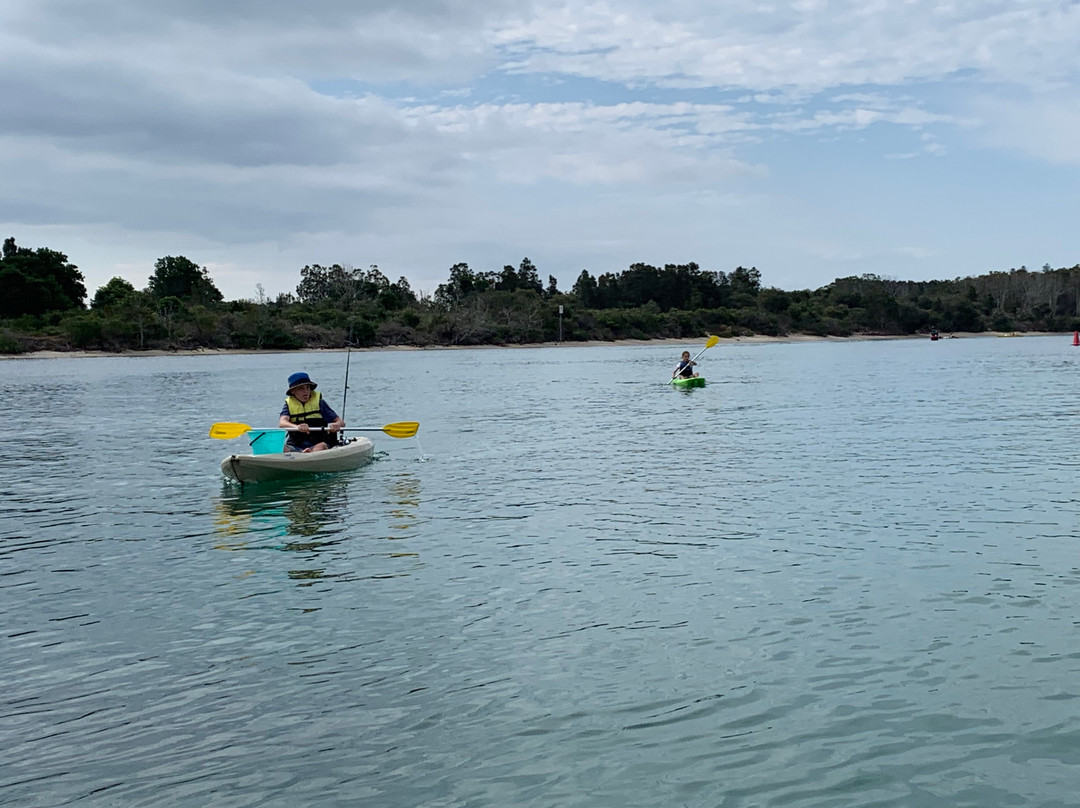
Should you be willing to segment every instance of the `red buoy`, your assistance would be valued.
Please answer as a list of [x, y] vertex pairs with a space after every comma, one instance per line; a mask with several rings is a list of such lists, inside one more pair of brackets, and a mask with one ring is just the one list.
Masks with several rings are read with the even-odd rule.
[[1072, 346], [1080, 346], [1080, 331], [1074, 331]]

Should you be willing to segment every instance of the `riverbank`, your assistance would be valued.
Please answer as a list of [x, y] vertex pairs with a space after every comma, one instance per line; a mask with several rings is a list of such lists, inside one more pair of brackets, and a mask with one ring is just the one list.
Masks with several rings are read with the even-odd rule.
[[[67, 351], [47, 350], [11, 355], [0, 355], [0, 360], [17, 360], [63, 358], [193, 356], [240, 355], [251, 354], [274, 354], [293, 355], [306, 352], [325, 353], [345, 352], [347, 348], [318, 348], [292, 351], [225, 349], [156, 350], [116, 352], [77, 350]], [[625, 339], [606, 341], [571, 341], [502, 345], [482, 345], [384, 346], [352, 348], [353, 352], [396, 351], [413, 351], [517, 349], [523, 350], [541, 348], [652, 345], [692, 346], [704, 341], [706, 337], [696, 338], [672, 338], [645, 340]], [[928, 340], [927, 335], [861, 335], [846, 337], [793, 334], [779, 337], [759, 335], [721, 338], [718, 347], [727, 344], [750, 344], [911, 340]], [[1067, 333], [1041, 332], [959, 332], [941, 336], [942, 341], [962, 338], [1058, 336], [1068, 340], [1072, 336]]]

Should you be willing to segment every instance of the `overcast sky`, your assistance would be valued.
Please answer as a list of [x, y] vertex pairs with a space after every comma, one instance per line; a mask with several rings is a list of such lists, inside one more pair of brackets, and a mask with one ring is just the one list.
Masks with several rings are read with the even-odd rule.
[[567, 290], [584, 268], [596, 275], [631, 265], [696, 262], [709, 271], [756, 265], [766, 286], [801, 290], [865, 272], [901, 279], [951, 278], [1013, 267], [1073, 266], [1080, 257], [1080, 0], [803, 0], [611, 0], [390, 0], [154, 0], [6, 0], [0, 4], [0, 236], [65, 253], [85, 273], [90, 294], [115, 275], [143, 289], [158, 257], [180, 254], [205, 267], [228, 300], [295, 290], [304, 264], [377, 265], [392, 281], [404, 275], [416, 291], [433, 291], [456, 262], [484, 272], [528, 259]]

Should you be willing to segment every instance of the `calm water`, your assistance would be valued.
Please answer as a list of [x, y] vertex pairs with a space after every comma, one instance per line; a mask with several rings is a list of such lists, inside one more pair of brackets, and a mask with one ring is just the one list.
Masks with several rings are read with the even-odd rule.
[[306, 369], [340, 410], [345, 354], [0, 361], [7, 422], [31, 424], [28, 452], [10, 442], [0, 461], [0, 804], [22, 806], [1060, 806], [1080, 804], [1080, 384], [1080, 352], [1064, 337], [758, 345], [722, 343], [701, 357], [707, 388], [680, 392], [664, 384], [683, 346], [352, 353], [346, 416], [355, 427], [419, 419], [419, 441], [376, 436], [377, 462], [355, 472], [298, 486], [233, 486], [219, 475], [220, 458], [247, 445], [207, 438], [213, 420], [273, 425], [289, 372]]

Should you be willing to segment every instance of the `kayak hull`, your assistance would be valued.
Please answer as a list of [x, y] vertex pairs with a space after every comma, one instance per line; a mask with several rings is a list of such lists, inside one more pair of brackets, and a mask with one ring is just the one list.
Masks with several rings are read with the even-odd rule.
[[679, 378], [673, 379], [672, 384], [676, 387], [684, 389], [688, 388], [705, 387], [705, 381], [704, 377], [696, 376], [698, 377], [684, 378]]
[[306, 475], [347, 471], [357, 468], [371, 461], [374, 450], [374, 444], [365, 437], [353, 438], [348, 444], [319, 452], [303, 453], [298, 452], [252, 455], [231, 455], [221, 460], [221, 471], [225, 476], [242, 483], [288, 479]]

